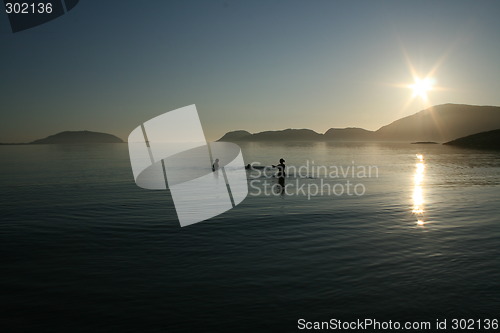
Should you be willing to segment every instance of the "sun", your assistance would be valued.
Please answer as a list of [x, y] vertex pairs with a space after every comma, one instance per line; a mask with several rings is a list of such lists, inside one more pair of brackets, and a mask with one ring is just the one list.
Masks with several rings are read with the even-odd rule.
[[410, 90], [411, 88], [413, 92], [413, 97], [419, 97], [423, 100], [427, 100], [428, 97], [426, 93], [434, 89], [433, 88], [435, 81], [433, 78], [427, 78], [421, 79], [415, 76], [415, 80], [414, 84], [410, 85], [409, 86]]

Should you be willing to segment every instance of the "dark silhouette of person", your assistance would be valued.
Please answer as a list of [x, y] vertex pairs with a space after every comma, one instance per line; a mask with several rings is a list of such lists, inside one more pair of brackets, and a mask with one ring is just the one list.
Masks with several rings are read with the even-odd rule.
[[286, 167], [284, 163], [285, 163], [285, 161], [282, 157], [279, 161], [280, 162], [277, 166], [273, 165], [273, 168], [277, 168], [278, 170], [277, 176], [278, 178], [278, 182], [281, 187], [282, 194], [283, 192], [285, 187]]
[[216, 158], [212, 166], [212, 171], [214, 172], [218, 170], [219, 168], [219, 160], [220, 159]]

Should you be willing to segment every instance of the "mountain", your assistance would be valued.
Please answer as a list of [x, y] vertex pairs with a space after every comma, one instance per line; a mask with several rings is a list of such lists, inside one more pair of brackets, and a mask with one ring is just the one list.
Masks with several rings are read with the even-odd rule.
[[252, 134], [248, 132], [239, 130], [241, 131], [228, 132], [221, 138], [217, 141], [286, 141], [308, 141], [321, 140], [323, 139], [323, 135], [309, 129], [285, 129], [287, 130], [273, 131], [266, 131], [258, 133]]
[[237, 131], [232, 131], [227, 133], [217, 141], [228, 141], [228, 142], [244, 140], [246, 136], [247, 137], [250, 137], [252, 134], [250, 132], [243, 130], [235, 130]]
[[496, 129], [491, 131], [483, 132], [471, 135], [457, 139], [444, 143], [446, 145], [450, 145], [468, 148], [485, 149], [489, 149], [500, 150], [500, 129]]
[[366, 141], [376, 139], [375, 132], [367, 130], [360, 128], [331, 128], [323, 134], [324, 139], [331, 140], [359, 141]]
[[252, 134], [242, 130], [226, 133], [219, 141], [264, 141], [268, 140], [307, 141], [312, 140], [325, 141], [329, 140], [358, 141], [395, 141], [418, 142], [444, 142], [476, 133], [493, 130], [500, 128], [500, 107], [492, 106], [480, 106], [453, 104], [445, 104], [434, 106], [407, 117], [402, 118], [382, 127], [376, 131], [371, 131], [360, 128], [331, 128], [322, 135], [309, 129], [290, 129], [278, 131], [269, 131]]
[[107, 143], [124, 143], [121, 139], [113, 135], [105, 133], [86, 131], [64, 131], [47, 137], [43, 139], [35, 140], [29, 144], [68, 144]]
[[390, 124], [382, 127], [375, 132], [377, 140], [404, 141], [434, 141], [441, 142], [446, 141], [480, 132], [492, 130], [500, 128], [500, 107], [490, 106], [456, 105], [458, 104], [445, 104], [432, 107], [407, 117], [397, 120]]

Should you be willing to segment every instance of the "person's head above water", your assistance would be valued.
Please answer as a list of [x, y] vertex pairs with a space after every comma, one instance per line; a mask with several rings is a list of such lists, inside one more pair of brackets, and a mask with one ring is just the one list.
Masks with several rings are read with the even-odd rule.
[[285, 161], [282, 157], [279, 161], [280, 163], [284, 163]]

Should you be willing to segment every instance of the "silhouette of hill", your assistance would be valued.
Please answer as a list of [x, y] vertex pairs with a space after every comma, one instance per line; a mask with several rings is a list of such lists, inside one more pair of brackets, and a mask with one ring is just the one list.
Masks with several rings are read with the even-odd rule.
[[485, 149], [489, 149], [500, 150], [500, 128], [495, 130], [478, 133], [457, 139], [444, 143], [446, 145], [450, 145], [462, 147], [466, 148]]
[[[267, 131], [251, 134], [245, 131], [241, 131], [228, 132], [221, 138], [217, 141], [306, 141], [321, 140], [323, 139], [323, 135], [309, 129], [285, 129], [287, 130], [273, 131]], [[244, 132], [249, 134], [244, 135], [243, 136]]]
[[121, 139], [113, 135], [105, 133], [86, 131], [65, 131], [49, 136], [45, 138], [36, 140], [29, 144], [77, 144], [100, 143], [124, 143]]
[[367, 141], [376, 139], [375, 132], [360, 128], [331, 128], [323, 134], [324, 139], [333, 140], [358, 141]]
[[[454, 104], [444, 104], [431, 107], [409, 116], [397, 120], [375, 131], [371, 131], [360, 128], [331, 128], [322, 134], [309, 129], [289, 129], [273, 131], [267, 131], [253, 134], [244, 130], [240, 130], [228, 132], [217, 141], [245, 141], [327, 141], [332, 140], [355, 141], [401, 141], [422, 143], [427, 142], [444, 142], [478, 133], [492, 131], [500, 128], [500, 106], [481, 106]], [[27, 144], [57, 144], [80, 143], [124, 143], [121, 139], [111, 134], [87, 131], [65, 131]], [[0, 143], [1, 145], [26, 144], [24, 143]]]
[[234, 141], [238, 141], [243, 139], [246, 137], [250, 137], [252, 134], [250, 132], [243, 130], [235, 130], [237, 131], [232, 131], [227, 133], [217, 141], [227, 141], [229, 142]]
[[417, 142], [412, 142], [411, 144], [421, 145], [424, 144], [438, 144], [437, 142], [431, 141], [421, 141]]
[[445, 104], [432, 107], [407, 117], [397, 120], [390, 124], [382, 127], [375, 132], [377, 140], [404, 141], [434, 141], [441, 142], [446, 141], [476, 133], [500, 128], [500, 107], [490, 106], [480, 106], [449, 104]]
[[476, 133], [500, 128], [500, 107], [492, 106], [480, 106], [453, 104], [444, 104], [442, 105], [434, 106], [407, 117], [402, 118], [382, 127], [376, 131], [371, 131], [360, 128], [331, 128], [323, 134], [306, 129], [290, 129], [278, 131], [269, 131], [252, 134], [246, 131], [236, 131], [225, 134], [219, 141], [261, 141], [270, 140], [293, 141], [324, 140], [367, 141], [396, 141], [419, 142], [444, 142]]

